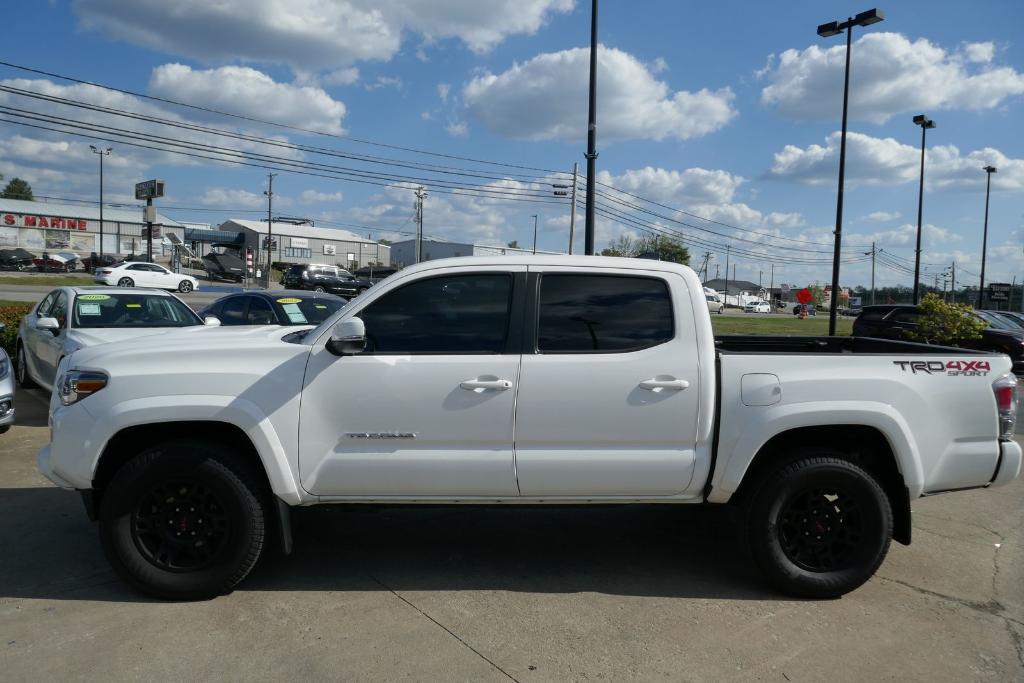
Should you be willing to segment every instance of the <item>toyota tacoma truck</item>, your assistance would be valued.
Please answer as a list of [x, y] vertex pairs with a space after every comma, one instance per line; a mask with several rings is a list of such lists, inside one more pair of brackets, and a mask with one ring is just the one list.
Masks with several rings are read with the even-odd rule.
[[291, 550], [290, 512], [293, 507], [326, 504], [732, 504], [741, 512], [743, 541], [763, 574], [784, 593], [817, 598], [838, 597], [867, 581], [881, 565], [892, 541], [911, 541], [911, 500], [940, 492], [1003, 485], [1018, 476], [1023, 452], [1014, 439], [1017, 383], [1006, 355], [868, 338], [714, 337], [701, 282], [688, 267], [656, 261], [596, 257], [526, 256], [437, 260], [406, 268], [371, 289], [316, 327], [213, 327], [78, 350], [61, 362], [50, 410], [51, 442], [38, 453], [39, 470], [60, 487], [80, 491], [109, 561], [120, 576], [143, 592], [169, 599], [201, 599], [228, 592], [246, 577], [268, 545]]

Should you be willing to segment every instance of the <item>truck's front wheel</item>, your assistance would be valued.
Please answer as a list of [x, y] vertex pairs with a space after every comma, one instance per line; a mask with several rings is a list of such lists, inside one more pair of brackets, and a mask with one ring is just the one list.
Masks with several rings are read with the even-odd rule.
[[835, 598], [855, 589], [869, 579], [882, 563], [889, 548], [893, 526], [891, 506], [883, 489], [869, 473], [847, 460], [824, 453], [792, 462], [763, 477], [750, 502], [746, 524], [749, 543], [756, 563], [775, 585], [788, 594], [812, 598]]
[[205, 599], [230, 592], [255, 566], [264, 545], [264, 511], [259, 495], [261, 488], [248, 468], [235, 455], [212, 443], [182, 440], [151, 447], [128, 462], [115, 474], [103, 494], [100, 515], [100, 537], [105, 554], [119, 575], [139, 590], [164, 599], [186, 600]]

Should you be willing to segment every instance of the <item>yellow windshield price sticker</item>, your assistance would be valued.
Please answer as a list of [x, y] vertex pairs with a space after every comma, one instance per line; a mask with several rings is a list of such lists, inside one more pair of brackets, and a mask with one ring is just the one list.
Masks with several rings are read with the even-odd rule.
[[282, 298], [277, 300], [277, 302], [283, 304], [296, 304], [301, 303], [302, 300], [298, 298]]
[[76, 300], [83, 301], [101, 301], [108, 300], [111, 298], [109, 295], [101, 294], [89, 294], [85, 295], [79, 295]]
[[141, 304], [137, 303], [128, 303], [130, 304], [126, 304], [126, 308], [141, 308], [142, 306]]

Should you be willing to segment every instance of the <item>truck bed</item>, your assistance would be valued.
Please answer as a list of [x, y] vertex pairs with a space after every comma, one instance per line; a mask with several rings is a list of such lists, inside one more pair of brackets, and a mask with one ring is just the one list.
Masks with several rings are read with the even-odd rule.
[[918, 355], [989, 355], [990, 352], [912, 342], [863, 337], [725, 335], [715, 337], [715, 348], [721, 354], [855, 354]]

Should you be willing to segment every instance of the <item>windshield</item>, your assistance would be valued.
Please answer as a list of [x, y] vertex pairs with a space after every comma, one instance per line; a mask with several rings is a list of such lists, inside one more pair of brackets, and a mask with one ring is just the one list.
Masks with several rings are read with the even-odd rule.
[[275, 300], [274, 304], [279, 312], [279, 319], [289, 320], [289, 324], [298, 325], [312, 324], [317, 325], [346, 305], [345, 301], [333, 298], [319, 297], [302, 298], [296, 297], [283, 297]]
[[137, 328], [182, 327], [203, 324], [198, 316], [186, 305], [174, 297], [154, 294], [112, 292], [99, 294], [80, 294], [75, 299], [72, 315], [72, 328]]

